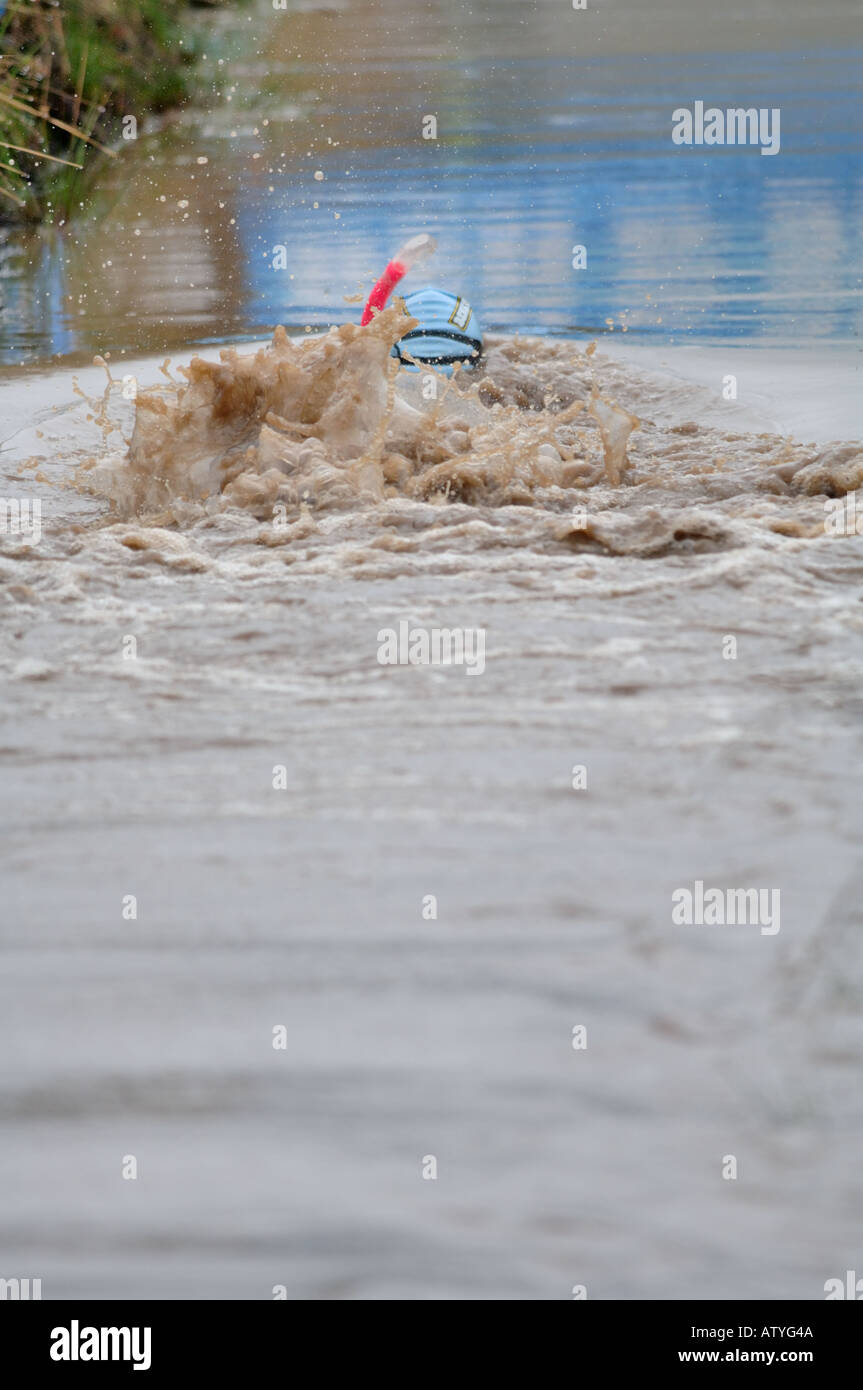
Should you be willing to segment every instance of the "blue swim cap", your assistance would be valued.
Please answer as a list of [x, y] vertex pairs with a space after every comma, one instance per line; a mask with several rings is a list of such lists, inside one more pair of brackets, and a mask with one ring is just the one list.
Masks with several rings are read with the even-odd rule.
[[412, 364], [405, 361], [403, 352], [407, 352], [418, 361], [432, 366], [452, 368], [453, 364], [462, 363], [469, 365], [477, 360], [483, 345], [481, 330], [470, 304], [460, 296], [431, 287], [426, 287], [405, 296], [404, 302], [408, 313], [419, 321], [418, 326], [405, 334], [393, 348], [392, 353], [409, 368]]

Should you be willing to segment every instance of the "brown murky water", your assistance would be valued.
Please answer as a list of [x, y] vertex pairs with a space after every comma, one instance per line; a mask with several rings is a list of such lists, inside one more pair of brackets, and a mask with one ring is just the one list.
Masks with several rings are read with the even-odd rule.
[[[855, 752], [859, 750], [860, 541], [824, 535], [825, 497], [859, 485], [863, 451], [735, 427], [709, 393], [561, 343], [498, 341], [471, 388], [441, 381], [438, 401], [422, 400], [420, 377], [391, 381], [394, 310], [373, 325], [192, 366], [180, 393], [165, 380], [134, 403], [90, 374], [85, 400], [16, 435], [19, 489], [43, 497], [41, 543], [2, 538], [5, 813], [3, 1007], [4, 1257], [54, 1295], [267, 1297], [276, 1283], [301, 1297], [566, 1297], [577, 1282], [593, 1297], [821, 1297], [824, 1281], [854, 1266], [860, 1049]], [[781, 890], [782, 931], [673, 926], [671, 892], [694, 881]], [[379, 664], [379, 632], [402, 624], [485, 630], [485, 670]], [[727, 1153], [741, 1163], [736, 1185], [719, 1176]], [[136, 1186], [119, 1175], [126, 1154], [141, 1164]], [[438, 1182], [421, 1179], [426, 1155], [438, 1157]], [[570, 1047], [576, 1025], [588, 1027], [587, 1051]]]

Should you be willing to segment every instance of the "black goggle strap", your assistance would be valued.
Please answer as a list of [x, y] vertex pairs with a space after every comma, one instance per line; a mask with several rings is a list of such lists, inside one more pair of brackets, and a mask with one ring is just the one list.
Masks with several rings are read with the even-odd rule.
[[[427, 338], [437, 338], [450, 339], [463, 344], [467, 344], [478, 354], [482, 349], [482, 342], [457, 331], [445, 329], [428, 329], [418, 328], [407, 333], [398, 341], [402, 343]], [[441, 358], [436, 360], [464, 360], [457, 357], [450, 359]], [[396, 344], [397, 351], [400, 344]]]

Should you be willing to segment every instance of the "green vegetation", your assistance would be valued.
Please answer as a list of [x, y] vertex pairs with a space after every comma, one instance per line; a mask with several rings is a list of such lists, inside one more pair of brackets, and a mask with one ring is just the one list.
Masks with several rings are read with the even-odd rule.
[[9, 0], [0, 21], [0, 219], [53, 220], [65, 219], [81, 200], [92, 165], [111, 153], [107, 146], [116, 142], [119, 117], [148, 115], [182, 103], [189, 94], [189, 67], [197, 53], [183, 20], [189, 0]]

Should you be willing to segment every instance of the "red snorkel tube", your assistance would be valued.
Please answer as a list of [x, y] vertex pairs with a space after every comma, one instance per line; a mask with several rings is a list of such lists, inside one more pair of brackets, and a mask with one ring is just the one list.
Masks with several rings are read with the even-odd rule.
[[412, 238], [402, 246], [387, 265], [385, 270], [374, 286], [366, 303], [361, 320], [361, 326], [366, 326], [373, 318], [375, 314], [384, 308], [388, 299], [394, 288], [408, 271], [431, 255], [437, 246], [434, 240], [429, 234], [424, 233]]

